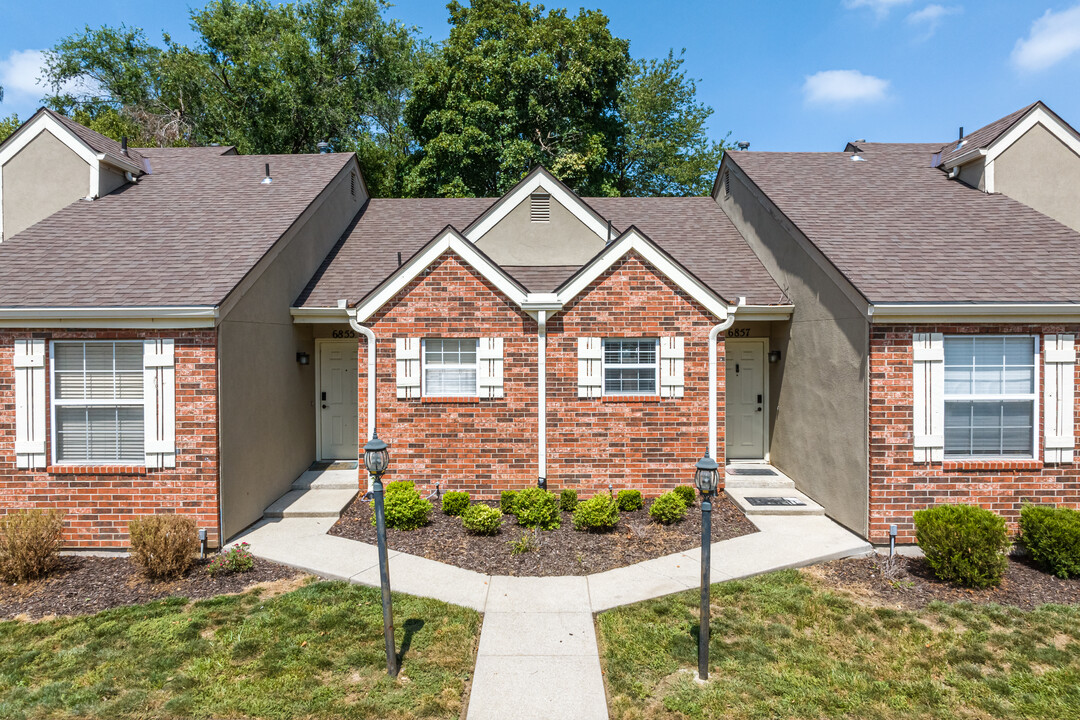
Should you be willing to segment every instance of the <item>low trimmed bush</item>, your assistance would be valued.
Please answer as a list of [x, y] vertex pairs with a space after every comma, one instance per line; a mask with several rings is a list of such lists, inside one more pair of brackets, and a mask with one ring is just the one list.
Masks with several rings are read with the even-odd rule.
[[468, 532], [479, 535], [494, 535], [498, 533], [501, 527], [503, 514], [499, 509], [482, 504], [475, 504], [467, 508], [461, 515], [463, 526]]
[[243, 573], [252, 570], [254, 566], [254, 556], [249, 552], [250, 545], [245, 542], [236, 544], [231, 548], [220, 553], [212, 558], [206, 569], [207, 573], [212, 577], [221, 574]]
[[977, 506], [944, 504], [914, 512], [916, 539], [925, 556], [927, 564], [939, 579], [967, 587], [984, 588], [999, 585], [1007, 566], [1006, 551], [1009, 545], [1004, 519], [990, 511]]
[[573, 513], [573, 525], [575, 529], [580, 531], [591, 530], [607, 530], [614, 527], [619, 522], [619, 510], [618, 501], [607, 493], [597, 495], [578, 504]]
[[560, 527], [559, 498], [553, 493], [537, 487], [531, 487], [518, 492], [515, 503], [515, 512], [519, 525], [529, 528], [538, 528], [544, 530], [552, 530]]
[[199, 545], [196, 523], [191, 518], [173, 514], [139, 516], [128, 523], [132, 559], [149, 578], [159, 580], [179, 578], [189, 569]]
[[673, 490], [655, 499], [649, 509], [649, 514], [652, 519], [661, 524], [671, 524], [682, 520], [687, 512], [687, 506], [680, 495]]
[[45, 510], [32, 509], [12, 511], [0, 518], [0, 577], [13, 582], [24, 582], [44, 576], [55, 567], [58, 553], [62, 545], [63, 513], [57, 510]]
[[618, 491], [616, 498], [619, 511], [630, 512], [638, 510], [643, 507], [642, 493], [638, 490], [628, 489]]
[[518, 491], [512, 490], [505, 490], [500, 493], [499, 506], [500, 511], [505, 515], [514, 515]]
[[1072, 509], [1047, 505], [1026, 504], [1022, 507], [1020, 518], [1021, 540], [1023, 544], [1031, 553], [1034, 560], [1047, 571], [1061, 578], [1080, 577], [1080, 512]]
[[565, 512], [573, 512], [576, 508], [578, 504], [578, 499], [576, 490], [570, 489], [562, 489], [559, 498], [560, 509]]
[[[401, 530], [414, 530], [427, 524], [433, 507], [431, 502], [426, 499], [422, 498], [411, 481], [397, 481], [388, 484], [384, 492], [384, 508], [386, 527]], [[372, 525], [376, 525], [376, 519], [373, 513], [372, 520]], [[374, 500], [370, 504], [374, 511]]]
[[441, 509], [444, 514], [452, 516], [459, 516], [470, 506], [470, 496], [468, 492], [460, 491], [450, 491], [443, 495], [441, 503]]
[[683, 501], [687, 508], [694, 507], [697, 496], [697, 491], [693, 486], [687, 485], [681, 485], [674, 488], [673, 492], [677, 494]]

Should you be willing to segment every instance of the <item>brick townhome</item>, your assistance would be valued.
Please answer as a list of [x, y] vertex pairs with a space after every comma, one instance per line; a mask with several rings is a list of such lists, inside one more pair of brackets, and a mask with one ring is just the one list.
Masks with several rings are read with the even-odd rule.
[[1080, 323], [1080, 137], [1039, 102], [951, 143], [897, 144], [854, 142], [839, 153], [728, 153], [710, 198], [582, 198], [538, 167], [501, 199], [370, 199], [353, 155], [238, 156], [231, 148], [132, 149], [42, 109], [0, 148], [0, 471], [0, 508], [62, 507], [71, 546], [124, 547], [130, 517], [159, 510], [189, 513], [220, 543], [251, 523], [314, 461], [353, 460], [374, 429], [393, 446], [392, 475], [485, 496], [542, 482], [585, 492], [632, 485], [652, 495], [688, 480], [693, 464], [707, 449], [721, 461], [772, 462], [838, 521], [877, 542], [897, 523], [903, 541], [911, 541], [911, 512], [934, 502], [976, 501], [1014, 518], [1024, 498], [1080, 503], [1075, 449], [1075, 336]]

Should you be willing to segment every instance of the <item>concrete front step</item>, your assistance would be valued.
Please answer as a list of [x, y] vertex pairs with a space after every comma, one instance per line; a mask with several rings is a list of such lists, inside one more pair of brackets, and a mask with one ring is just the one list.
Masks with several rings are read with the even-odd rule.
[[340, 469], [338, 470], [310, 470], [306, 471], [292, 483], [292, 489], [297, 490], [317, 489], [324, 490], [344, 490], [351, 489], [356, 491], [359, 487], [359, 469]]
[[339, 518], [343, 510], [358, 493], [357, 487], [350, 489], [327, 489], [293, 490], [282, 496], [264, 511], [264, 518]]
[[[747, 516], [758, 515], [777, 515], [790, 516], [825, 515], [823, 507], [799, 491], [791, 488], [774, 488], [768, 487], [738, 488], [726, 487], [725, 491], [734, 504]], [[753, 505], [746, 499], [750, 497], [769, 497], [790, 498], [800, 501], [804, 505]]]
[[766, 476], [734, 474], [725, 474], [725, 487], [730, 488], [794, 488], [795, 485], [793, 481], [783, 476]]

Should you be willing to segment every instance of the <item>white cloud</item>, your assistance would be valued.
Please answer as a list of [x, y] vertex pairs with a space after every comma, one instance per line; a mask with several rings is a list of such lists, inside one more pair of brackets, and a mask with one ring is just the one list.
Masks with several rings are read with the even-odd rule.
[[1012, 52], [1012, 62], [1022, 70], [1035, 71], [1047, 69], [1080, 50], [1080, 4], [1069, 9], [1058, 12], [1049, 11], [1033, 22], [1028, 37], [1018, 40]]
[[938, 4], [930, 4], [922, 9], [908, 15], [906, 21], [909, 25], [922, 28], [923, 32], [919, 39], [926, 40], [933, 36], [943, 21], [945, 17], [962, 12], [962, 7], [948, 7]]
[[7, 59], [0, 61], [0, 86], [5, 87], [5, 93], [34, 94], [41, 95], [45, 94], [45, 87], [38, 84], [37, 79], [42, 76], [42, 67], [44, 63], [44, 53], [39, 50], [15, 50], [10, 53]]
[[806, 77], [803, 90], [806, 102], [810, 104], [836, 104], [847, 105], [855, 103], [869, 103], [884, 100], [887, 96], [889, 81], [854, 70], [829, 70], [815, 73]]
[[883, 17], [889, 13], [894, 7], [910, 4], [913, 0], [844, 0], [844, 5], [849, 9], [855, 9], [865, 7], [873, 10], [879, 17]]

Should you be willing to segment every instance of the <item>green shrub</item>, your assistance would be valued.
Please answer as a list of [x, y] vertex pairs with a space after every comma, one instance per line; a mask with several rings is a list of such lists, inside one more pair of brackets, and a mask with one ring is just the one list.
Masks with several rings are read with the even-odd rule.
[[687, 507], [679, 493], [671, 491], [660, 496], [654, 500], [649, 510], [650, 517], [657, 522], [663, 524], [670, 524], [682, 520], [686, 515]]
[[676, 493], [683, 501], [687, 508], [694, 507], [697, 495], [696, 489], [692, 486], [688, 485], [682, 485], [674, 488], [672, 492]]
[[[385, 523], [388, 528], [403, 530], [414, 530], [427, 524], [433, 507], [431, 502], [421, 497], [411, 481], [398, 481], [387, 484], [384, 494], [384, 503]], [[376, 525], [376, 517], [372, 515], [372, 525]], [[370, 505], [374, 511], [374, 500]]]
[[197, 524], [190, 518], [173, 514], [139, 516], [128, 523], [132, 559], [151, 579], [173, 579], [182, 576], [190, 566], [198, 547]]
[[441, 506], [442, 512], [447, 515], [454, 516], [459, 516], [470, 506], [470, 496], [468, 492], [460, 491], [451, 491], [444, 494], [442, 499]]
[[1025, 547], [1031, 552], [1033, 559], [1049, 572], [1061, 578], [1080, 577], [1080, 512], [1067, 508], [1058, 508], [1048, 505], [1028, 505], [1022, 508], [1020, 518], [1021, 539]]
[[229, 574], [246, 572], [254, 568], [254, 557], [249, 551], [250, 544], [245, 543], [234, 544], [232, 548], [218, 554], [211, 560], [206, 569], [209, 576], [215, 576], [221, 574]]
[[567, 512], [573, 512], [578, 504], [577, 491], [572, 489], [562, 489], [559, 498], [560, 510]]
[[608, 493], [597, 495], [580, 503], [573, 513], [573, 525], [576, 530], [606, 530], [615, 526], [619, 520], [619, 502]]
[[560, 526], [559, 503], [558, 497], [553, 493], [537, 487], [532, 487], [518, 492], [515, 503], [515, 513], [519, 524], [525, 527], [546, 530], [552, 530]]
[[1004, 519], [990, 511], [976, 506], [946, 504], [915, 511], [916, 538], [930, 568], [939, 579], [970, 587], [983, 588], [999, 585], [1007, 566], [1006, 552], [1008, 541]]
[[0, 518], [0, 577], [13, 582], [24, 582], [43, 576], [55, 567], [58, 552], [62, 546], [63, 513], [57, 510], [45, 510], [31, 509], [27, 510], [12, 511]]
[[518, 492], [514, 490], [505, 490], [500, 493], [499, 506], [500, 511], [505, 515], [514, 515]]
[[464, 528], [471, 533], [479, 535], [494, 535], [498, 533], [502, 523], [503, 513], [498, 509], [482, 504], [475, 504], [467, 508], [461, 515]]
[[619, 511], [630, 512], [638, 510], [643, 507], [643, 501], [641, 492], [639, 490], [625, 489], [617, 492], [617, 503]]

